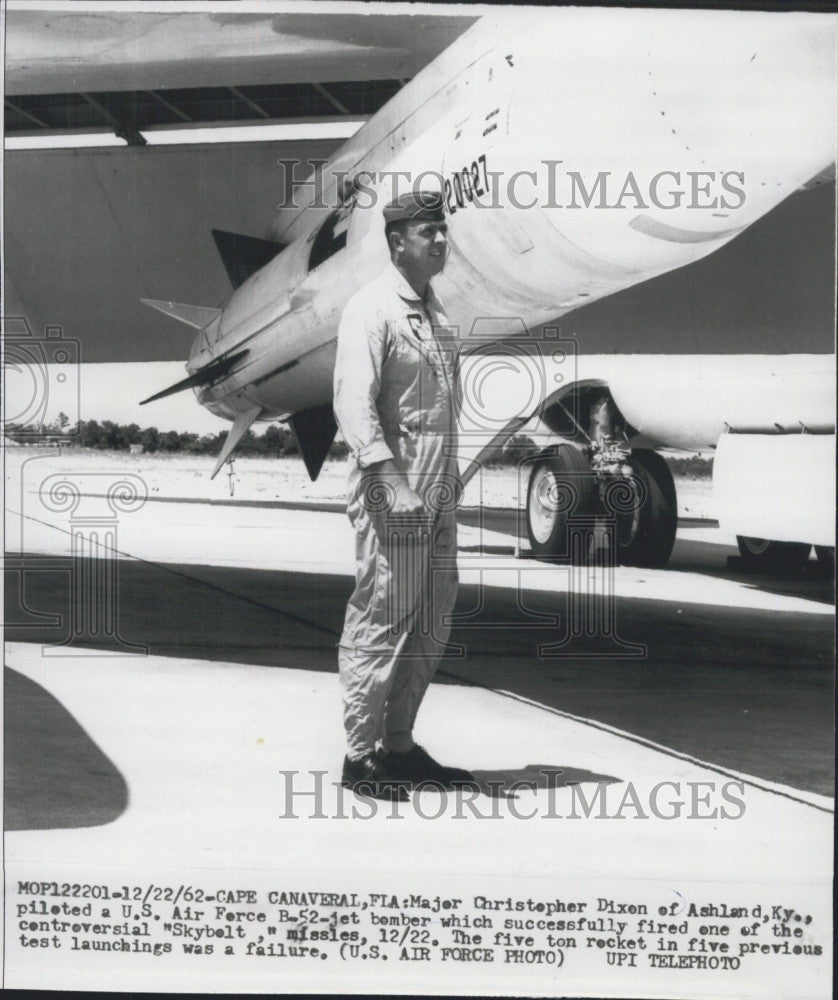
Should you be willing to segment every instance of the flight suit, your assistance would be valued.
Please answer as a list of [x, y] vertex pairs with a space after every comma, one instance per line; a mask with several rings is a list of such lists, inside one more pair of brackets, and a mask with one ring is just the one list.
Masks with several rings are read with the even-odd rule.
[[[356, 759], [372, 751], [386, 733], [408, 733], [447, 642], [458, 583], [455, 510], [460, 490], [456, 456], [457, 378], [457, 341], [430, 286], [422, 300], [392, 263], [384, 272], [361, 289], [348, 303], [340, 321], [334, 382], [334, 408], [337, 421], [351, 451], [348, 485], [348, 515], [356, 533], [356, 585], [348, 604], [339, 650], [339, 664], [349, 756]], [[368, 471], [369, 466], [390, 458], [425, 504], [424, 514], [388, 516], [388, 484]]]

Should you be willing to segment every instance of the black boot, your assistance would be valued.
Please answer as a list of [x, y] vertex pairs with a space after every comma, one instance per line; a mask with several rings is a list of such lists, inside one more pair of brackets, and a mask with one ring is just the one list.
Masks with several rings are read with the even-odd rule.
[[389, 772], [382, 759], [373, 752], [355, 760], [345, 756], [342, 773], [342, 784], [348, 787], [357, 794], [389, 801], [409, 801], [408, 782]]
[[465, 769], [444, 766], [433, 759], [418, 743], [411, 750], [404, 753], [383, 750], [379, 752], [379, 759], [389, 775], [396, 779], [406, 781], [414, 785], [425, 783], [436, 785], [446, 789], [461, 787], [479, 787], [473, 775]]

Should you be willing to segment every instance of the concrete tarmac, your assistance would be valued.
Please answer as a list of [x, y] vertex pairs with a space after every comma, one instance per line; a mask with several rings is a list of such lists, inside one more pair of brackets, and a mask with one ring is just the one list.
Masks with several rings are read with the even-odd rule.
[[[824, 795], [832, 795], [832, 588], [814, 562], [791, 579], [756, 577], [730, 572], [726, 560], [736, 552], [711, 521], [681, 525], [671, 563], [662, 571], [620, 567], [590, 572], [515, 558], [515, 513], [472, 509], [461, 512], [459, 535], [461, 585], [449, 655], [442, 662], [437, 680], [500, 690], [616, 728], [723, 768]], [[344, 514], [330, 505], [208, 504], [160, 501], [121, 517], [115, 543], [118, 556], [118, 640], [101, 633], [76, 637], [76, 645], [146, 648], [150, 654], [328, 671], [336, 670], [335, 648], [354, 571], [352, 533]], [[35, 643], [60, 643], [69, 637], [73, 567], [70, 523], [42, 508], [21, 520], [23, 551], [7, 558], [7, 638]]]
[[[396, 823], [380, 812], [365, 822], [317, 822], [312, 799], [289, 794], [289, 772], [309, 791], [321, 780], [326, 815], [349, 811], [355, 797], [336, 788], [343, 752], [335, 648], [353, 578], [353, 537], [344, 513], [321, 505], [242, 505], [158, 501], [119, 518], [118, 533], [93, 532], [64, 513], [26, 506], [6, 558], [6, 876], [110, 878], [117, 872], [155, 873], [162, 881], [229, 871], [294, 871], [300, 879], [406, 880], [443, 891], [467, 877], [524, 892], [568, 878], [589, 893], [602, 883], [695, 894], [713, 884], [753, 895], [770, 886], [809, 907], [823, 927], [828, 915], [832, 822], [832, 596], [815, 563], [790, 580], [738, 576], [725, 567], [734, 550], [713, 523], [682, 523], [669, 569], [610, 568], [584, 572], [515, 557], [514, 515], [462, 511], [459, 540], [461, 584], [450, 648], [420, 713], [417, 737], [438, 759], [472, 769], [482, 788], [476, 801], [507, 822], [464, 822], [447, 806], [434, 824], [412, 811]], [[23, 964], [15, 952], [11, 963], [30, 986], [35, 968], [43, 985], [72, 982], [98, 989], [148, 988], [148, 980], [106, 963], [90, 980], [66, 978], [67, 963]], [[520, 821], [517, 812], [568, 816], [579, 790], [590, 796], [600, 789], [615, 822]], [[446, 987], [449, 992], [538, 991], [544, 979], [461, 978], [459, 968]], [[649, 806], [660, 783], [675, 782], [688, 810], [706, 810], [702, 822], [671, 822]], [[241, 989], [234, 976], [202, 978], [160, 978], [158, 989]], [[357, 986], [395, 992], [439, 988], [435, 980], [402, 982], [374, 973]], [[118, 596], [93, 617], [76, 614], [96, 591]], [[631, 786], [645, 815], [612, 815]], [[769, 975], [792, 990], [799, 973], [787, 966]], [[711, 790], [708, 802], [690, 805], [691, 782]], [[290, 974], [282, 988], [309, 990], [311, 981]], [[247, 989], [277, 988], [277, 981], [249, 976]], [[415, 803], [434, 815], [433, 792], [420, 792]], [[617, 969], [599, 991], [619, 995]], [[742, 808], [719, 796], [733, 786]], [[827, 994], [821, 977], [811, 995]]]

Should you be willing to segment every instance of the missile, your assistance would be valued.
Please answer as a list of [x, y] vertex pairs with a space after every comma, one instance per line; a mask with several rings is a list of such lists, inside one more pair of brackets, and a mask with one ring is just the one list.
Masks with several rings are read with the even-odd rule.
[[[248, 247], [254, 273], [240, 282], [219, 316], [198, 332], [186, 367], [199, 402], [221, 417], [292, 420], [312, 476], [334, 423], [329, 414], [338, 319], [349, 297], [388, 262], [381, 211], [396, 191], [411, 186], [442, 190], [448, 221], [450, 257], [434, 285], [464, 345], [483, 346], [560, 316], [586, 303], [697, 260], [725, 244], [784, 199], [830, 167], [835, 149], [835, 17], [823, 14], [568, 8], [545, 10], [488, 13], [402, 89], [321, 169], [299, 179], [295, 203], [281, 209], [264, 243]], [[222, 370], [212, 366], [233, 357], [241, 362]]]

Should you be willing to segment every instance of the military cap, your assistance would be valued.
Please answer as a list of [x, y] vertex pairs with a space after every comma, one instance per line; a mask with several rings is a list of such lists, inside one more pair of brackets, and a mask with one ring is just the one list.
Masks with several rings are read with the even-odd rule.
[[386, 205], [383, 212], [385, 224], [405, 220], [445, 222], [442, 194], [437, 191], [419, 190], [404, 193]]

